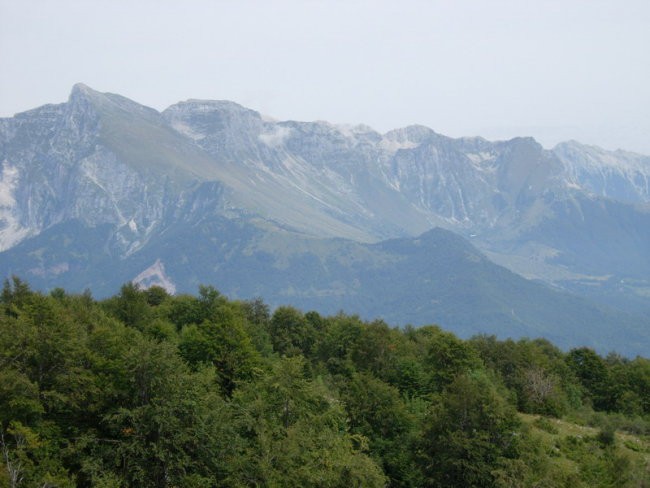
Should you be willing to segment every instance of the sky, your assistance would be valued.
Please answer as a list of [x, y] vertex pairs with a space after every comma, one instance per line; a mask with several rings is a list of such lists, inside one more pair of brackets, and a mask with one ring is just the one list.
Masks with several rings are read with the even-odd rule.
[[326, 120], [333, 123], [366, 124], [381, 132], [412, 124], [422, 124], [451, 137], [482, 135], [490, 140], [532, 135], [546, 147], [571, 138], [608, 149], [621, 148], [650, 155], [650, 1], [646, 0], [489, 0], [391, 0], [314, 1], [310, 0], [222, 1], [214, 0], [0, 0], [0, 118], [48, 103], [64, 103], [74, 83], [82, 82], [99, 91], [117, 93], [159, 110], [189, 98], [231, 100], [280, 120]]

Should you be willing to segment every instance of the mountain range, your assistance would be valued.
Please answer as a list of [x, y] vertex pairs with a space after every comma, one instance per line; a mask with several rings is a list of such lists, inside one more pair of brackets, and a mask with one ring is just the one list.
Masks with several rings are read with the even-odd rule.
[[627, 355], [648, 354], [650, 343], [650, 157], [622, 151], [607, 151], [570, 140], [547, 151], [531, 137], [492, 142], [479, 137], [452, 139], [423, 126], [411, 126], [381, 134], [368, 127], [336, 125], [326, 122], [277, 121], [230, 101], [187, 100], [159, 112], [118, 95], [98, 92], [78, 83], [66, 103], [44, 106], [0, 120], [0, 274], [17, 275], [43, 290], [59, 286], [78, 291], [88, 288], [97, 296], [113, 295], [122, 283], [134, 280], [144, 285], [159, 284], [176, 293], [194, 291], [199, 283], [211, 284], [230, 297], [246, 299], [261, 295], [271, 306], [287, 303], [329, 314], [340, 310], [401, 325], [437, 323], [464, 336], [482, 332], [515, 337], [547, 337], [565, 348], [585, 344], [606, 352], [612, 348]]

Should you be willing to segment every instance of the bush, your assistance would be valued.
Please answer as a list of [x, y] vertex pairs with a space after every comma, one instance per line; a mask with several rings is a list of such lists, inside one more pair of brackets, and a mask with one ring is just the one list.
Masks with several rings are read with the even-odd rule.
[[614, 425], [610, 422], [602, 427], [596, 437], [599, 442], [605, 447], [609, 446], [613, 446], [615, 443], [615, 437], [616, 429]]
[[554, 426], [548, 418], [544, 417], [539, 417], [533, 422], [533, 426], [548, 433], [553, 434], [558, 434], [559, 430]]

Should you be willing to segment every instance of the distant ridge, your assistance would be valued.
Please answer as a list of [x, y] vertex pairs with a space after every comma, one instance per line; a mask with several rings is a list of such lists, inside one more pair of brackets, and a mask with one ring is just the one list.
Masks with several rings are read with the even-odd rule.
[[[395, 323], [439, 321], [467, 335], [489, 322], [506, 334], [546, 335], [566, 346], [588, 338], [597, 347], [615, 346], [630, 353], [647, 346], [650, 305], [650, 157], [621, 151], [611, 152], [570, 141], [547, 151], [531, 137], [491, 142], [479, 137], [452, 139], [423, 126], [411, 126], [381, 134], [366, 126], [347, 126], [321, 122], [276, 121], [230, 101], [187, 100], [160, 112], [116, 94], [100, 93], [78, 83], [66, 103], [40, 107], [0, 121], [0, 272], [6, 277], [14, 272], [40, 288], [90, 289], [103, 296], [114, 293], [119, 284], [138, 278], [144, 272], [183, 291], [194, 291], [198, 283], [212, 283], [232, 296], [246, 298], [260, 293], [273, 304], [288, 302], [329, 311], [345, 308], [372, 317], [385, 316]], [[418, 247], [413, 239], [428, 243], [427, 232], [438, 226], [472, 241], [471, 261], [450, 257], [468, 243], [448, 237], [446, 246]], [[555, 291], [512, 275], [488, 262], [487, 258], [521, 275], [551, 285]], [[561, 291], [582, 295], [582, 300]]]

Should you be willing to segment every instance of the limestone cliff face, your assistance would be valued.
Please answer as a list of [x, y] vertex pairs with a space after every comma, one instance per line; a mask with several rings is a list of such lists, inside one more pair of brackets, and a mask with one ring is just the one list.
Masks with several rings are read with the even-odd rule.
[[607, 151], [597, 147], [584, 145], [574, 141], [557, 144], [553, 151], [563, 163], [565, 177], [569, 185], [591, 194], [629, 203], [650, 203], [650, 157], [620, 150], [616, 151]]
[[[123, 145], [139, 131], [147, 135], [156, 124], [164, 127], [161, 116], [154, 111], [117, 96], [100, 94], [82, 85], [75, 85], [67, 103], [42, 107], [4, 120], [0, 128], [0, 159], [2, 163], [0, 186], [0, 249], [6, 250], [29, 236], [34, 236], [55, 225], [71, 220], [78, 220], [90, 226], [110, 224], [115, 228], [115, 242], [123, 253], [131, 252], [145, 241], [152, 231], [164, 221], [183, 197], [183, 191], [191, 190], [190, 182], [198, 177], [182, 168], [177, 172], [184, 173], [186, 187], [179, 186], [173, 178], [179, 176], [168, 170], [169, 163], [164, 156], [154, 154], [150, 161], [125, 152]], [[152, 141], [142, 138], [141, 143], [153, 145]]]

